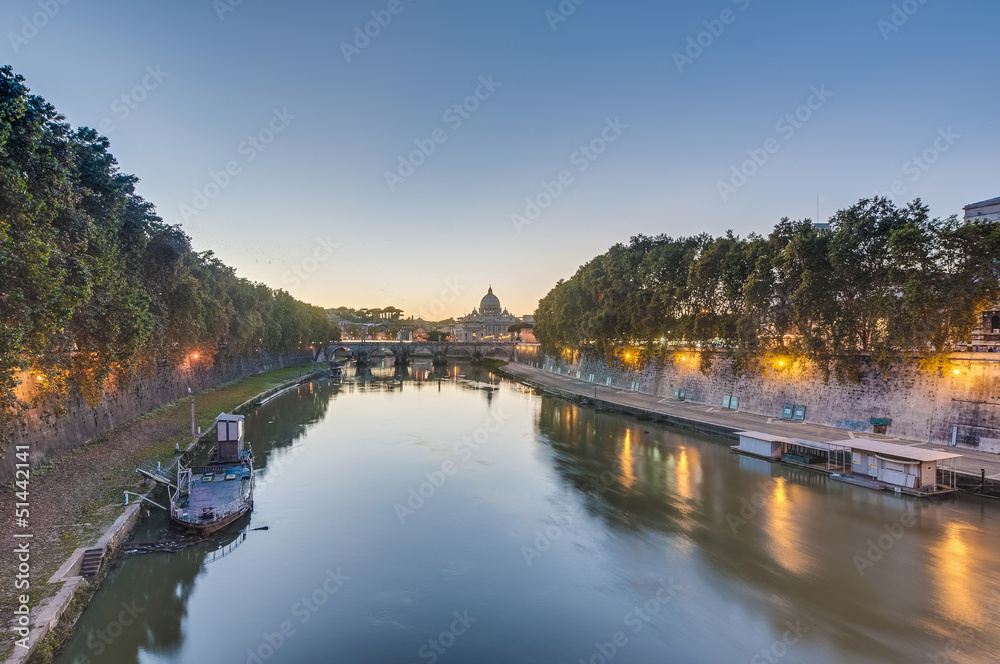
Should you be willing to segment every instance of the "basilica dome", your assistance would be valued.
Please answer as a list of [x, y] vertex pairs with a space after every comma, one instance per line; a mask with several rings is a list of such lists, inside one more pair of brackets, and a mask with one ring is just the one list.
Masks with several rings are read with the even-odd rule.
[[490, 287], [487, 294], [482, 298], [479, 310], [484, 314], [498, 314], [502, 313], [501, 304], [497, 296], [493, 294], [492, 287]]

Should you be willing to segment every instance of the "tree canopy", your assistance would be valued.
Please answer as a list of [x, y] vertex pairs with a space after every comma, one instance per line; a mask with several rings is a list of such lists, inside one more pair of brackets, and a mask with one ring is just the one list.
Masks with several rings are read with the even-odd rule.
[[75, 386], [92, 406], [98, 403], [109, 376], [124, 380], [156, 361], [179, 363], [195, 352], [209, 361], [223, 361], [259, 350], [285, 351], [315, 342], [325, 343], [339, 334], [322, 309], [296, 300], [286, 292], [240, 278], [210, 252], [195, 252], [181, 227], [164, 223], [152, 204], [135, 193], [136, 177], [120, 171], [107, 139], [88, 128], [74, 128], [43, 98], [30, 93], [22, 78], [7, 66], [0, 68], [0, 368], [0, 414], [6, 418], [27, 404], [15, 393], [22, 370], [29, 370], [33, 378], [32, 398], [63, 397]]
[[576, 350], [609, 358], [626, 345], [667, 348], [672, 344], [698, 344], [725, 349], [735, 360], [735, 370], [758, 369], [769, 352], [780, 351], [814, 363], [829, 376], [856, 381], [864, 356], [884, 372], [896, 363], [916, 361], [926, 366], [936, 365], [961, 342], [968, 341], [979, 311], [1000, 299], [1000, 273], [995, 258], [1000, 247], [1000, 223], [959, 221], [956, 216], [934, 220], [919, 199], [902, 208], [884, 198], [864, 199], [831, 217], [829, 229], [820, 229], [810, 221], [782, 219], [767, 237], [752, 234], [744, 239], [736, 236], [632, 237], [628, 245], [618, 244], [581, 267], [571, 279], [559, 282], [537, 305], [535, 334], [548, 353]]

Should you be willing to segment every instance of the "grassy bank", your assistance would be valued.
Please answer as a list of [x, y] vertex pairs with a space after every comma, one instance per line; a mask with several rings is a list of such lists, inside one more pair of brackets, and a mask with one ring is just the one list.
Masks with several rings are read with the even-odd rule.
[[[220, 412], [228, 411], [257, 395], [308, 373], [308, 367], [293, 367], [267, 372], [229, 383], [174, 401], [122, 425], [109, 433], [31, 470], [31, 518], [33, 538], [31, 584], [32, 606], [56, 592], [61, 585], [44, 583], [76, 548], [93, 544], [124, 510], [122, 503], [123, 490], [138, 490], [137, 466], [146, 461], [160, 461], [168, 465], [175, 457], [175, 444], [183, 450], [191, 443], [191, 397], [195, 400], [195, 425], [207, 430]], [[12, 584], [5, 584], [0, 592], [0, 613], [5, 619], [12, 615], [16, 593]], [[14, 578], [16, 561], [13, 555], [0, 556], [0, 578]], [[0, 648], [0, 661], [12, 653], [11, 633], [4, 633]], [[3, 504], [13, 504], [13, 487], [7, 485], [0, 490]], [[12, 523], [0, 522], [0, 537], [11, 542]]]

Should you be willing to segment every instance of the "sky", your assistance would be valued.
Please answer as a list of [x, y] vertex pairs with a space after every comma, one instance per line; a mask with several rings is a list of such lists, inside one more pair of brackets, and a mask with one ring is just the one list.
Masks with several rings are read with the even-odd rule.
[[593, 0], [377, 0], [325, 2], [301, 0], [3, 0], [1, 58], [74, 124], [95, 127], [108, 137], [122, 170], [140, 177], [138, 190], [168, 223], [181, 223], [197, 250], [211, 250], [242, 275], [323, 307], [399, 307], [408, 315], [437, 319], [470, 312], [490, 285], [513, 315], [529, 314], [552, 286], [595, 256], [635, 235], [766, 234], [781, 217], [824, 219], [864, 197], [885, 193], [901, 204], [920, 197], [937, 217], [961, 214], [963, 205], [1000, 196], [1000, 54], [995, 45], [1000, 6], [995, 0], [838, 0], [687, 0], [666, 2]]

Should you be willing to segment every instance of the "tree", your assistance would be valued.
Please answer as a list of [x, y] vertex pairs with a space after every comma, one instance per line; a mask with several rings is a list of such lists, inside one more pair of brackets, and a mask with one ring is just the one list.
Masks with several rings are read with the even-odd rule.
[[136, 177], [121, 173], [106, 138], [89, 128], [72, 129], [51, 105], [29, 91], [22, 78], [8, 66], [0, 68], [0, 321], [0, 420], [8, 419], [30, 404], [16, 394], [24, 370], [32, 377], [28, 392], [31, 402], [51, 398], [57, 407], [74, 388], [93, 406], [99, 402], [109, 378], [122, 383], [157, 359], [178, 365], [195, 351], [208, 362], [226, 362], [264, 349], [283, 352], [310, 345], [324, 345], [338, 336], [324, 310], [299, 302], [286, 293], [240, 278], [210, 252], [196, 253], [181, 228], [164, 224], [151, 204], [135, 194]]
[[933, 219], [919, 199], [902, 208], [883, 198], [873, 198], [836, 212], [830, 230], [820, 230], [809, 220], [781, 219], [766, 238], [754, 234], [743, 240], [730, 232], [716, 239], [706, 235], [684, 238], [635, 236], [628, 245], [618, 244], [579, 268], [572, 278], [560, 281], [539, 303], [535, 316], [535, 333], [546, 353], [580, 352], [610, 359], [625, 346], [643, 345], [651, 352], [671, 342], [725, 347], [737, 372], [762, 370], [769, 353], [782, 353], [814, 363], [827, 377], [856, 382], [869, 359], [882, 372], [901, 362], [915, 361], [926, 367], [940, 367], [958, 342], [969, 339], [979, 310], [1000, 299], [1000, 271], [995, 257], [1000, 246], [1000, 223], [960, 223], [957, 218]]

